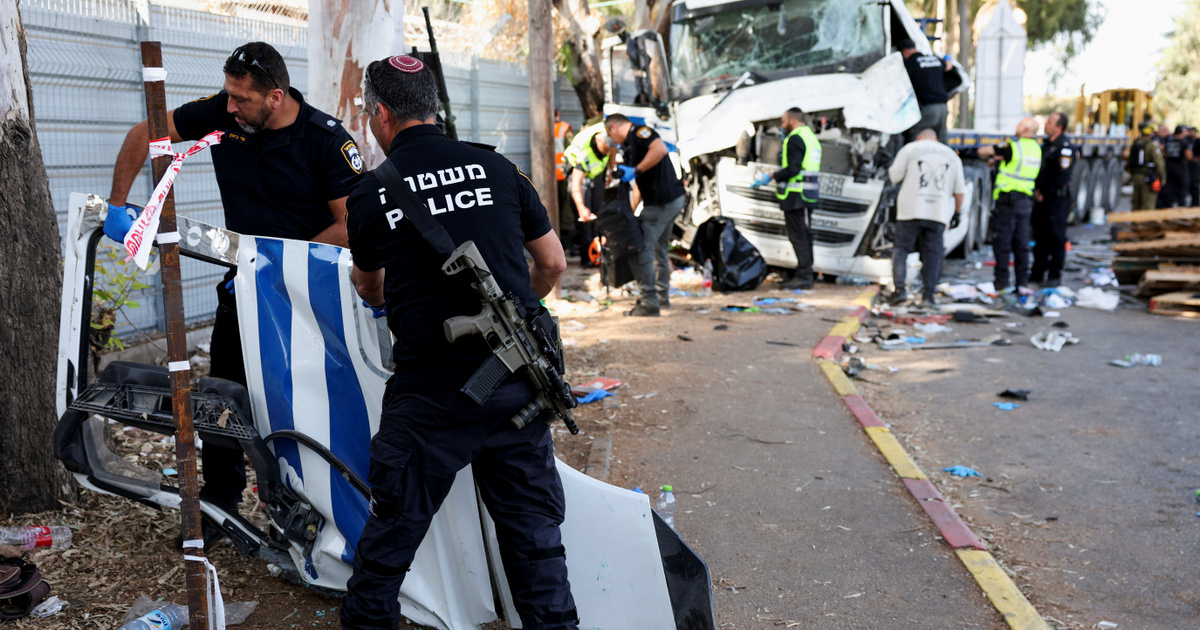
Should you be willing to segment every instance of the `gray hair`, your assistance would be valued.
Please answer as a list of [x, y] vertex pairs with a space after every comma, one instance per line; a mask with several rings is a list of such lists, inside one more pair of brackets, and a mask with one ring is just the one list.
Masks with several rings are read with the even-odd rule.
[[390, 66], [386, 61], [371, 62], [364, 74], [363, 102], [369, 115], [378, 115], [380, 103], [386, 106], [399, 124], [412, 120], [424, 121], [436, 116], [440, 104], [437, 85], [433, 73], [426, 67], [415, 73], [401, 72]]

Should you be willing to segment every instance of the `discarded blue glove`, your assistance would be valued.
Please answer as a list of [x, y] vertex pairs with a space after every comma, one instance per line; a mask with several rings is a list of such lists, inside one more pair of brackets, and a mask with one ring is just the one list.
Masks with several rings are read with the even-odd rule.
[[1019, 404], [1010, 402], [994, 402], [993, 405], [1000, 410], [1006, 411], [1010, 411], [1019, 408], [1020, 406]]
[[966, 478], [974, 476], [983, 476], [982, 474], [972, 468], [960, 465], [955, 465], [955, 466], [944, 468], [943, 471], [959, 477]]
[[128, 211], [133, 209], [135, 218], [140, 212], [139, 208], [127, 205], [123, 206], [116, 206], [112, 204], [108, 204], [108, 211], [103, 228], [104, 233], [111, 239], [118, 243], [123, 243], [125, 237], [133, 226], [133, 218], [130, 217]]
[[755, 179], [752, 186], [756, 188], [764, 186], [768, 184], [771, 180], [771, 174], [764, 173]]
[[916, 336], [911, 336], [907, 338], [906, 337], [905, 342], [911, 344], [919, 344], [926, 343], [926, 339], [922, 337]]
[[636, 172], [634, 168], [626, 165], [618, 165], [616, 168], [620, 182], [627, 182], [631, 181], [635, 178]]
[[582, 398], [578, 398], [578, 402], [582, 404], [591, 403], [613, 395], [615, 395], [603, 389], [598, 389], [592, 391]]
[[235, 295], [235, 279], [231, 279], [225, 283], [224, 288], [228, 291], [230, 295]]
[[363, 299], [362, 304], [363, 306], [370, 309], [372, 313], [373, 318], [376, 319], [386, 316], [386, 304], [382, 306], [372, 306]]

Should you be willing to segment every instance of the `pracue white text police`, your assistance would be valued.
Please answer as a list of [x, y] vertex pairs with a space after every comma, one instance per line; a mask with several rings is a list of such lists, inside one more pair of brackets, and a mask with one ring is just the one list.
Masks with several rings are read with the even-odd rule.
[[[421, 174], [416, 177], [403, 177], [414, 193], [456, 184], [469, 180], [473, 181], [486, 180], [484, 168], [477, 163], [463, 167], [455, 167]], [[435, 215], [456, 210], [494, 205], [490, 188], [483, 187], [440, 195], [425, 198], [431, 214]], [[395, 209], [385, 214], [391, 229], [395, 229], [396, 224], [404, 218], [403, 210]], [[386, 188], [379, 188], [381, 204], [387, 204]]]

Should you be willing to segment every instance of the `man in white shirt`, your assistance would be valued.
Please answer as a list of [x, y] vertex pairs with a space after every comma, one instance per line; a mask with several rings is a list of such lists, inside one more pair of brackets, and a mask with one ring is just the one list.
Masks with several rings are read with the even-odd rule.
[[[922, 262], [922, 292], [925, 303], [931, 305], [936, 303], [935, 292], [940, 276], [941, 263], [943, 258], [943, 234], [948, 221], [952, 229], [958, 225], [965, 189], [962, 162], [954, 151], [938, 141], [936, 130], [927, 128], [919, 132], [915, 141], [903, 147], [897, 154], [888, 170], [890, 181], [901, 184], [898, 195], [893, 256], [894, 291], [887, 300], [895, 306], [906, 301], [906, 261], [908, 256], [918, 245]], [[950, 212], [952, 197], [954, 213]]]

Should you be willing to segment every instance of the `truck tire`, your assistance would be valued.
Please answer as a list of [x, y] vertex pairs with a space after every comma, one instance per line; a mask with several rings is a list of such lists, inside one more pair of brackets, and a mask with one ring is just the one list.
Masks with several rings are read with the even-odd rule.
[[1124, 174], [1124, 165], [1121, 159], [1115, 157], [1108, 162], [1107, 183], [1109, 189], [1108, 198], [1109, 204], [1108, 209], [1111, 213], [1116, 211], [1121, 199], [1121, 190]]
[[948, 254], [947, 258], [964, 259], [973, 251], [982, 245], [983, 241], [981, 226], [986, 205], [985, 200], [990, 200], [989, 172], [985, 169], [966, 167], [963, 174], [973, 185], [973, 191], [971, 197], [964, 199], [963, 217], [968, 221], [966, 234], [962, 243]]
[[1072, 173], [1072, 189], [1074, 200], [1071, 213], [1068, 218], [1068, 224], [1072, 225], [1086, 218], [1091, 205], [1091, 166], [1090, 161], [1085, 159], [1077, 162]]
[[1103, 207], [1107, 212], [1110, 208], [1110, 202], [1108, 194], [1108, 160], [1099, 158], [1092, 161], [1092, 207]]

